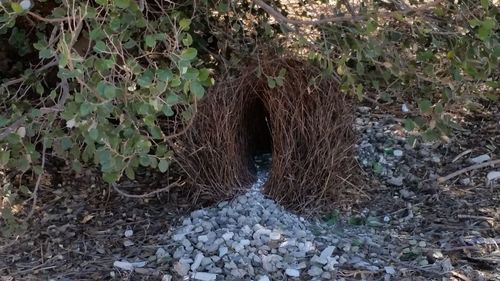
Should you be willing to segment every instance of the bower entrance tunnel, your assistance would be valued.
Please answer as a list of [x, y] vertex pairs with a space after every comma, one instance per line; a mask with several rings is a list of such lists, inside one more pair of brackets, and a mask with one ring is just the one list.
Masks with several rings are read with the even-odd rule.
[[249, 163], [251, 168], [255, 166], [253, 162], [255, 158], [264, 154], [272, 154], [272, 147], [273, 143], [271, 130], [270, 115], [268, 109], [260, 97], [253, 98], [246, 104], [243, 116], [243, 120], [242, 124], [243, 130], [246, 135], [247, 145], [247, 154], [249, 157]]
[[[194, 203], [207, 204], [229, 199], [246, 191], [255, 178], [254, 157], [266, 153], [272, 154], [269, 176], [262, 192], [290, 210], [307, 213], [328, 212], [343, 202], [356, 200], [360, 195], [360, 186], [356, 184], [356, 163], [354, 158], [353, 101], [339, 92], [338, 83], [329, 77], [323, 76], [320, 69], [308, 62], [293, 59], [272, 57], [261, 59], [242, 68], [239, 75], [229, 74], [213, 86], [199, 105], [195, 120], [177, 144], [176, 159], [185, 173], [186, 184], [183, 188], [192, 195]], [[277, 77], [285, 72], [284, 84], [277, 87], [269, 87], [268, 77]]]

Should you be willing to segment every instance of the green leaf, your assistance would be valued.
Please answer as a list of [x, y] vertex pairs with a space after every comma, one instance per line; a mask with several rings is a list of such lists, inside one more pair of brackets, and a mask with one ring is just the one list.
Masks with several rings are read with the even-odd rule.
[[152, 83], [154, 78], [154, 74], [150, 70], [146, 70], [142, 75], [137, 78], [137, 84], [143, 88], [148, 88], [150, 87]]
[[187, 47], [191, 46], [193, 42], [193, 39], [191, 35], [190, 34], [186, 34], [182, 40], [183, 45]]
[[8, 164], [10, 157], [10, 152], [8, 149], [7, 151], [3, 150], [1, 151], [0, 152], [0, 166], [6, 166]]
[[156, 37], [153, 35], [146, 35], [145, 38], [145, 42], [146, 46], [153, 48], [156, 46]]
[[131, 3], [131, 0], [115, 0], [114, 2], [116, 6], [122, 9], [125, 9], [129, 7]]
[[404, 125], [406, 130], [411, 132], [412, 131], [415, 129], [415, 122], [414, 124], [413, 120], [407, 118], [407, 119], [404, 120]]
[[197, 50], [194, 48], [186, 48], [188, 49], [184, 49], [181, 53], [181, 59], [184, 60], [189, 61], [195, 59], [197, 55]]
[[204, 95], [205, 91], [204, 87], [197, 81], [192, 81], [190, 85], [190, 89], [191, 93], [193, 93], [197, 99], [201, 99]]
[[166, 82], [172, 79], [173, 75], [172, 71], [169, 69], [159, 69], [156, 71], [156, 75], [158, 79], [158, 80]]
[[85, 102], [81, 104], [79, 110], [81, 118], [82, 117], [84, 117], [91, 113], [93, 110], [91, 103]]
[[97, 85], [96, 89], [99, 95], [107, 99], [112, 99], [116, 97], [117, 92], [117, 88], [113, 85], [111, 85], [104, 81], [100, 81]]
[[165, 105], [162, 107], [162, 111], [165, 116], [170, 117], [174, 115], [174, 111], [172, 110], [171, 106], [167, 105]]
[[179, 96], [175, 94], [171, 94], [167, 97], [166, 102], [167, 104], [171, 106], [176, 105], [179, 101]]
[[179, 24], [180, 28], [184, 30], [188, 30], [191, 23], [191, 20], [187, 18], [183, 18], [185, 19], [180, 20]]
[[430, 109], [432, 105], [432, 103], [431, 101], [427, 99], [423, 99], [418, 102], [418, 106], [421, 112], [424, 113], [428, 112]]
[[103, 6], [104, 6], [109, 2], [106, 0], [96, 0], [95, 2], [100, 5]]
[[135, 173], [133, 167], [129, 166], [128, 166], [125, 171], [126, 176], [130, 179], [133, 180], [135, 179]]
[[19, 3], [15, 2], [11, 2], [10, 4], [12, 9], [15, 13], [22, 13], [24, 10]]
[[477, 34], [478, 38], [484, 41], [490, 36], [492, 30], [495, 26], [496, 24], [496, 20], [488, 17], [483, 21], [482, 22], [477, 32]]
[[89, 137], [94, 141], [96, 141], [98, 139], [99, 135], [99, 133], [97, 129], [95, 128], [91, 128], [89, 131]]
[[163, 173], [167, 171], [169, 166], [169, 162], [167, 160], [163, 159], [161, 159], [158, 164], [158, 169]]
[[273, 78], [269, 77], [267, 79], [267, 83], [269, 88], [274, 89], [276, 86], [276, 82]]
[[106, 52], [107, 50], [107, 48], [104, 42], [100, 40], [99, 41], [98, 40], [93, 48], [95, 52], [96, 51], [98, 53]]

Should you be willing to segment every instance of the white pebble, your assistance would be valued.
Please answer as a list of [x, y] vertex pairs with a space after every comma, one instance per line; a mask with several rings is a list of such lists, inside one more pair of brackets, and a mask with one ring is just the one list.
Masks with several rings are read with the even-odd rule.
[[291, 277], [299, 277], [300, 275], [300, 271], [296, 269], [292, 268], [287, 268], [285, 272], [285, 274]]
[[31, 8], [32, 4], [30, 0], [24, 0], [19, 3], [21, 7], [23, 10], [27, 10]]
[[124, 232], [124, 236], [128, 238], [132, 236], [133, 234], [133, 230], [127, 230]]

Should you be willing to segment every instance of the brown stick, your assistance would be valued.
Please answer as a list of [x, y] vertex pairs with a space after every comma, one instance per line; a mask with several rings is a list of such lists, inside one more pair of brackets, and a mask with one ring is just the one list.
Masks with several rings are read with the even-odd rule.
[[446, 176], [441, 177], [437, 179], [438, 183], [442, 183], [457, 176], [470, 171], [482, 168], [489, 166], [493, 166], [497, 164], [500, 164], [500, 159], [496, 159], [498, 160], [494, 160], [483, 163], [476, 164], [459, 170], [450, 174]]
[[[307, 20], [303, 20], [292, 18], [288, 18], [263, 1], [264, 0], [253, 0], [253, 2], [259, 6], [279, 22], [281, 22], [296, 25], [311, 25], [315, 26], [335, 22], [348, 22], [361, 21], [366, 19], [371, 16], [369, 15], [345, 16], [329, 17], [321, 19]], [[415, 8], [397, 11], [381, 12], [376, 15], [379, 17], [389, 17], [411, 13], [416, 12], [421, 12], [426, 11], [442, 2], [442, 0], [437, 0], [437, 1]]]
[[112, 188], [113, 187], [115, 191], [117, 191], [120, 195], [131, 198], [145, 198], [162, 192], [166, 192], [170, 190], [171, 188], [180, 186], [183, 184], [179, 184], [179, 181], [177, 181], [163, 188], [155, 190], [151, 192], [143, 194], [137, 194], [139, 195], [134, 194], [130, 194], [125, 192], [118, 188], [119, 187], [115, 184], [112, 184]]

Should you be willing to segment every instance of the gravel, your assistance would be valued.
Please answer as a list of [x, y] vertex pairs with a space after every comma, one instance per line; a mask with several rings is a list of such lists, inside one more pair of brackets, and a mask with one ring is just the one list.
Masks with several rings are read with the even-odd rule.
[[[262, 186], [266, 181], [271, 155], [256, 157], [257, 181], [246, 193], [230, 201], [221, 202], [215, 206], [195, 211], [180, 220], [179, 224], [171, 231], [165, 244], [168, 248], [158, 248], [155, 255], [157, 260], [166, 257], [169, 261], [167, 280], [342, 280], [338, 271], [349, 269], [377, 274], [379, 280], [399, 280], [398, 275], [408, 270], [403, 264], [391, 262], [391, 257], [404, 255], [417, 257], [412, 266], [435, 266], [435, 270], [452, 269], [448, 259], [439, 253], [431, 254], [436, 263], [431, 265], [421, 250], [432, 245], [422, 241], [402, 237], [393, 226], [414, 219], [410, 202], [407, 216], [395, 221], [392, 213], [373, 215], [368, 210], [361, 215], [365, 225], [330, 223], [326, 220], [317, 218], [306, 219], [285, 210], [278, 204], [261, 193]], [[408, 202], [416, 195], [411, 189], [420, 181], [415, 171], [432, 169], [442, 161], [443, 156], [433, 147], [428, 145], [410, 146], [394, 120], [390, 118], [372, 118], [369, 114], [370, 108], [358, 108], [359, 117], [355, 120], [355, 127], [361, 137], [357, 145], [357, 160], [366, 170], [370, 170], [386, 185], [396, 189], [395, 195]], [[499, 172], [493, 170], [488, 179], [498, 180]], [[474, 162], [486, 161], [483, 156], [469, 161]]]

